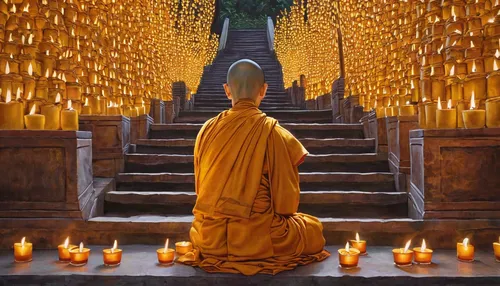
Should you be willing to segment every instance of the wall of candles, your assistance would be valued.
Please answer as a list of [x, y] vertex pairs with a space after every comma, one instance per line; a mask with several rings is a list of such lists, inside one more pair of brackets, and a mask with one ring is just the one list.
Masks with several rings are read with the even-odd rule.
[[306, 99], [313, 99], [330, 91], [333, 81], [339, 77], [340, 72], [338, 46], [338, 34], [337, 36], [339, 3], [334, 1], [309, 0], [306, 5], [300, 1], [296, 1], [289, 11], [285, 11], [277, 20], [275, 34], [275, 48], [277, 56], [283, 68], [285, 87], [290, 87], [295, 80], [299, 80], [301, 75], [305, 75], [307, 80]]
[[[45, 116], [45, 126], [58, 121], [49, 115], [70, 106], [80, 114], [108, 114], [108, 108], [114, 108], [110, 114], [123, 114], [132, 117], [135, 107], [148, 106], [152, 98], [171, 100], [171, 84], [176, 81], [184, 81], [191, 91], [196, 91], [205, 65], [211, 63], [216, 54], [218, 42], [217, 36], [210, 33], [210, 25], [214, 16], [215, 2], [208, 0], [42, 0], [0, 0], [0, 114], [0, 129], [20, 129], [23, 115], [30, 113], [40, 113]], [[60, 129], [56, 126], [48, 129]]]
[[[466, 115], [481, 117], [481, 110], [486, 110], [485, 124], [489, 127], [500, 127], [500, 121], [500, 4], [498, 0], [408, 0], [404, 1], [368, 0], [348, 0], [333, 11], [337, 18], [342, 32], [345, 67], [346, 96], [353, 95], [359, 96], [361, 105], [368, 111], [375, 108], [396, 107], [387, 109], [386, 115], [397, 115], [399, 107], [413, 105], [418, 107], [421, 127], [436, 128], [435, 110], [439, 107], [438, 101], [442, 101], [442, 109], [456, 109], [456, 127], [464, 127], [463, 110], [476, 109], [479, 113]], [[280, 19], [277, 31], [277, 52], [283, 66], [287, 86], [299, 73], [307, 74], [306, 67], [293, 61], [299, 61], [322, 49], [317, 41], [304, 46], [299, 38], [310, 25], [298, 13], [304, 13], [304, 8], [295, 7]], [[317, 61], [336, 66], [334, 59], [337, 54], [319, 53]], [[336, 0], [322, 1], [322, 5], [331, 5], [335, 8]], [[472, 122], [474, 127], [481, 126], [481, 122]], [[332, 44], [323, 37], [322, 42]]]

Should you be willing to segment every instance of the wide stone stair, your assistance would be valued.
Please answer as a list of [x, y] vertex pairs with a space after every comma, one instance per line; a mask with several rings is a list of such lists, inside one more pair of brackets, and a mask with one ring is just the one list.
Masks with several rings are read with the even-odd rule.
[[[387, 159], [382, 155], [374, 153], [375, 143], [373, 139], [364, 139], [361, 125], [291, 123], [282, 125], [296, 135], [311, 153], [300, 167], [301, 193], [301, 201], [299, 211], [308, 213], [324, 218], [400, 218], [407, 217], [407, 194], [396, 191], [393, 174], [389, 172]], [[195, 203], [193, 164], [193, 150], [195, 138], [202, 124], [173, 124], [171, 125], [152, 125], [150, 139], [141, 140], [136, 146], [136, 152], [126, 156], [126, 172], [118, 175], [116, 191], [106, 193], [105, 208], [108, 216], [118, 216], [157, 215], [166, 216], [190, 214]]]

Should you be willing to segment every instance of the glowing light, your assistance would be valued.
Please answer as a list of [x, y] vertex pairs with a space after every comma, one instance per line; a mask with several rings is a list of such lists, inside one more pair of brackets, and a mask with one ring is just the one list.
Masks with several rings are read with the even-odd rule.
[[167, 237], [165, 244], [164, 250], [163, 253], [167, 253], [168, 248], [169, 244], [169, 240]]
[[349, 254], [350, 250], [350, 246], [348, 241], [345, 246], [346, 253], [347, 251]]
[[426, 248], [426, 244], [425, 239], [422, 240], [421, 251], [424, 252], [425, 251], [427, 247]]
[[411, 244], [411, 240], [409, 240], [406, 244], [404, 249], [403, 252], [403, 253], [407, 253], [409, 249]]
[[471, 97], [470, 110], [474, 110], [476, 108], [475, 99], [475, 92], [473, 89]]
[[69, 237], [67, 237], [64, 243], [64, 248], [67, 249], [69, 245]]

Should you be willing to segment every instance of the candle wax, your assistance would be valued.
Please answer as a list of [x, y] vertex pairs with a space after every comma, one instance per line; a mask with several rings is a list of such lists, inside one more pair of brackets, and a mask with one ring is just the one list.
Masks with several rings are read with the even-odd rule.
[[104, 249], [103, 252], [103, 260], [105, 265], [110, 266], [116, 266], [120, 265], [122, 257], [122, 250], [120, 249], [114, 249], [112, 253], [111, 249]]
[[24, 246], [20, 243], [15, 243], [14, 246], [14, 254], [15, 262], [28, 262], [32, 261], [32, 243], [24, 243]]
[[24, 129], [24, 115], [23, 104], [19, 102], [14, 101], [10, 101], [9, 103], [0, 102], [0, 129], [7, 130], [20, 130]]
[[87, 264], [90, 253], [90, 249], [84, 247], [81, 253], [79, 247], [75, 247], [75, 248], [69, 250], [70, 254], [70, 264], [74, 266], [82, 266]]
[[494, 242], [496, 243], [493, 243], [494, 252], [495, 256], [497, 262], [500, 262], [500, 243], [498, 242]]
[[429, 129], [437, 128], [436, 127], [436, 116], [437, 104], [435, 103], [426, 103], [425, 106], [425, 127]]
[[365, 255], [366, 253], [366, 241], [362, 240], [356, 241], [358, 240], [350, 240], [350, 245], [352, 245], [352, 247], [358, 249], [360, 251], [360, 255]]
[[26, 129], [31, 130], [44, 130], [45, 124], [45, 116], [40, 114], [34, 114], [30, 115], [25, 115], [24, 117], [26, 128]]
[[60, 119], [61, 105], [56, 104], [58, 105], [49, 105], [41, 106], [41, 114], [45, 116], [45, 130], [59, 130], [60, 128]]
[[469, 262], [474, 261], [474, 246], [468, 244], [467, 247], [464, 247], [463, 243], [457, 243], [457, 257], [460, 261]]
[[464, 124], [465, 129], [484, 128], [486, 124], [486, 111], [484, 110], [463, 110], [462, 113]]
[[164, 248], [160, 248], [162, 249], [158, 249], [157, 252], [158, 262], [161, 264], [172, 264], [174, 260], [175, 256], [175, 250], [170, 248], [168, 248], [166, 252]]
[[92, 113], [92, 108], [89, 106], [83, 106], [82, 109], [81, 114], [84, 115], [91, 115]]
[[78, 112], [76, 110], [72, 109], [66, 109], [61, 111], [61, 126], [62, 130], [76, 130], [76, 132], [79, 128], [78, 116]]
[[175, 243], [176, 251], [178, 254], [183, 255], [193, 250], [193, 247], [191, 242], [181, 241], [183, 242], [179, 242]]
[[457, 128], [457, 114], [456, 109], [444, 109], [440, 110], [436, 110], [436, 127], [439, 129], [453, 129]]
[[413, 254], [414, 254], [412, 250], [407, 250], [405, 253], [403, 248], [399, 248], [401, 249], [393, 249], [393, 251], [394, 263], [398, 266], [408, 266], [412, 265], [413, 258]]
[[419, 264], [430, 264], [432, 263], [432, 259], [433, 251], [430, 249], [425, 249], [423, 252], [422, 249], [419, 247], [413, 249], [414, 253], [414, 261]]

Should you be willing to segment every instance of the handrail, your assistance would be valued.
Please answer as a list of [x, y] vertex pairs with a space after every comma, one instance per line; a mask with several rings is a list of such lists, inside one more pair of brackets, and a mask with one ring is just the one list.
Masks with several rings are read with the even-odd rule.
[[225, 18], [222, 31], [220, 38], [218, 50], [220, 51], [225, 49], [228, 36], [229, 28], [229, 18]]
[[267, 29], [266, 30], [267, 38], [269, 46], [269, 50], [272, 51], [274, 50], [274, 33], [275, 33], [274, 29], [274, 25], [273, 21], [271, 17], [268, 17], [267, 22], [267, 26], [266, 24]]

